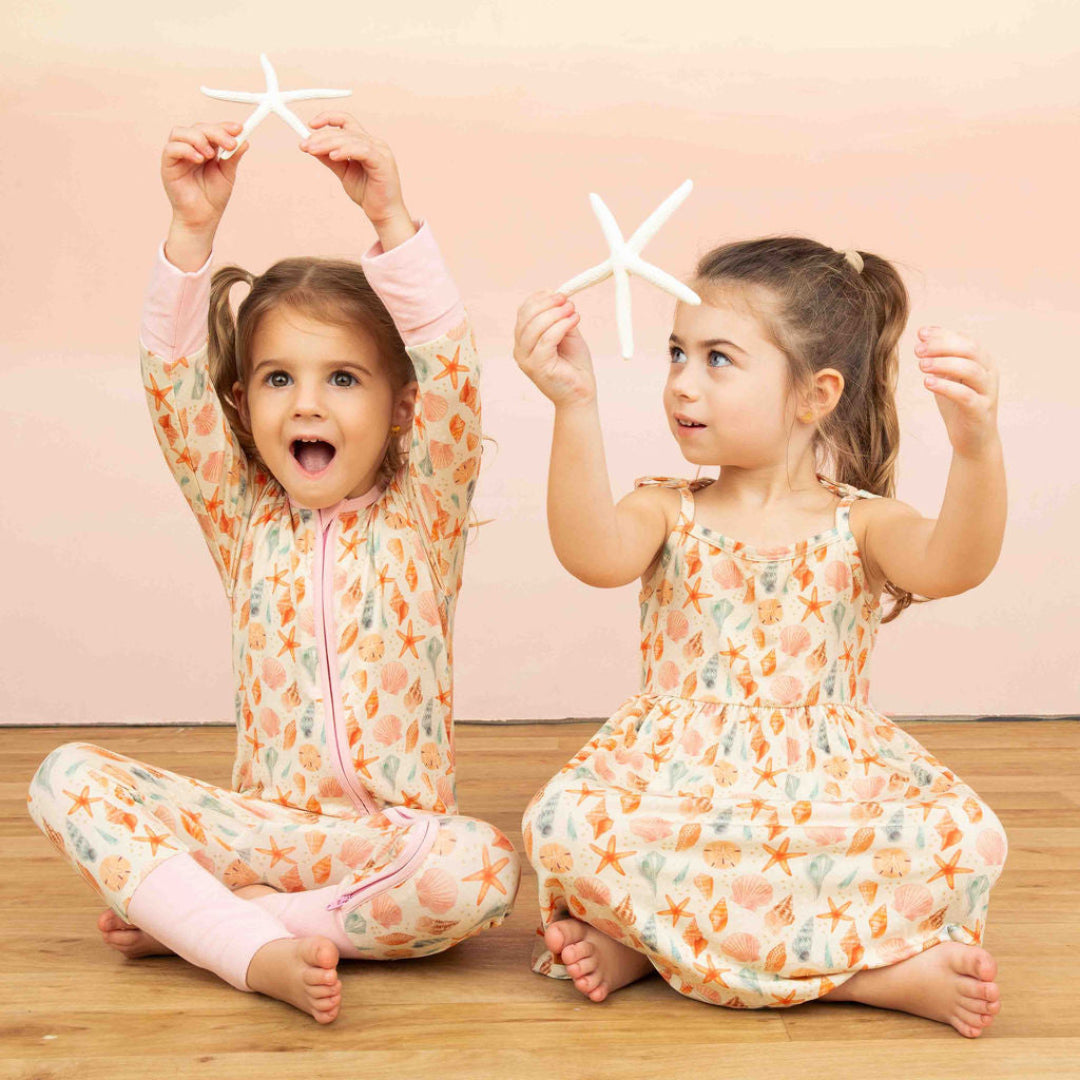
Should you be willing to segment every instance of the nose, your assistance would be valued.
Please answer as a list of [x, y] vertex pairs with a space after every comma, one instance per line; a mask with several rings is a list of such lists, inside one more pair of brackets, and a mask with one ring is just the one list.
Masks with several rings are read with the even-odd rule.
[[696, 383], [695, 375], [689, 362], [679, 364], [672, 364], [669, 379], [669, 386], [674, 395], [686, 401], [696, 401], [700, 396]]
[[317, 379], [298, 379], [295, 385], [293, 404], [293, 414], [297, 417], [321, 417], [325, 415], [325, 404], [323, 400], [321, 381]]

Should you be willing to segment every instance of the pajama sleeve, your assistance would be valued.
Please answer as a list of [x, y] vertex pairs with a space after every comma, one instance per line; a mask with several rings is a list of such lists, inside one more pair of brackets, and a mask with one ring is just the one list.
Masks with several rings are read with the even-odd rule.
[[419, 384], [408, 464], [403, 482], [406, 496], [442, 587], [451, 596], [460, 584], [468, 517], [481, 456], [481, 412], [479, 396], [479, 362], [474, 335], [464, 307], [427, 222], [418, 222], [418, 233], [386, 253], [378, 242], [360, 260], [366, 276], [388, 309], [403, 339]]
[[169, 263], [160, 245], [144, 303], [139, 338], [142, 378], [155, 434], [166, 461], [204, 535], [227, 595], [232, 595], [240, 547], [254, 500], [257, 472], [239, 444], [223, 412], [208, 366], [207, 327], [210, 291], [210, 259], [197, 271], [185, 273]]

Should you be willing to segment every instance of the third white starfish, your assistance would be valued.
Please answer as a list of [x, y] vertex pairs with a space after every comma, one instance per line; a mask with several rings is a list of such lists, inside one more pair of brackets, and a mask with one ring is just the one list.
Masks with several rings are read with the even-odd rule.
[[311, 133], [302, 122], [287, 106], [287, 102], [300, 100], [334, 98], [350, 96], [351, 90], [323, 89], [309, 89], [280, 91], [276, 73], [265, 53], [259, 57], [266, 80], [266, 91], [262, 93], [241, 91], [214, 90], [204, 86], [199, 88], [203, 94], [216, 99], [257, 104], [257, 108], [246, 120], [233, 150], [218, 149], [218, 159], [223, 160], [232, 156], [263, 119], [272, 112], [276, 113], [300, 135], [305, 138]]
[[633, 341], [629, 273], [633, 272], [689, 304], [701, 304], [700, 296], [673, 276], [642, 259], [639, 253], [692, 190], [692, 181], [688, 179], [653, 211], [628, 240], [624, 238], [614, 217], [599, 195], [591, 192], [589, 199], [612, 254], [604, 262], [582, 272], [563, 284], [557, 291], [568, 296], [614, 275], [616, 291], [616, 318], [623, 358], [630, 359], [633, 353]]

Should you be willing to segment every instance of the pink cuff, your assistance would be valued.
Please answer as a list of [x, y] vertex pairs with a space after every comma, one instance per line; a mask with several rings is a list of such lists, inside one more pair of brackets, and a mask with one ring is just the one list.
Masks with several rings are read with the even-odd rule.
[[367, 278], [389, 311], [406, 345], [420, 344], [442, 336], [465, 319], [465, 308], [428, 224], [421, 220], [414, 222], [419, 230], [412, 237], [386, 252], [378, 240], [361, 258], [360, 262]]
[[140, 339], [146, 348], [169, 362], [195, 352], [206, 342], [211, 280], [210, 264], [212, 254], [200, 269], [185, 273], [169, 262], [165, 254], [164, 240], [159, 246], [145, 297], [140, 328]]

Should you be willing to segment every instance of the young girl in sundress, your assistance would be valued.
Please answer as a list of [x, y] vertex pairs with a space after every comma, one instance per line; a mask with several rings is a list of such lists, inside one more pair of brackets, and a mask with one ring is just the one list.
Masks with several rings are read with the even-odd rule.
[[[35, 821], [110, 905], [98, 921], [106, 942], [131, 957], [172, 951], [238, 987], [281, 998], [326, 1024], [341, 1008], [338, 958], [394, 959], [432, 954], [504, 919], [515, 897], [520, 866], [511, 845], [499, 829], [456, 813], [452, 732], [452, 628], [481, 441], [477, 351], [464, 308], [428, 225], [406, 212], [392, 151], [346, 113], [318, 115], [300, 149], [330, 168], [375, 228], [379, 240], [360, 261], [288, 258], [256, 277], [234, 266], [209, 273], [213, 240], [248, 145], [223, 160], [218, 151], [236, 148], [239, 123], [200, 124], [173, 129], [162, 155], [162, 177], [174, 218], [153, 270], [140, 333], [142, 373], [155, 434], [174, 477], [201, 527], [230, 602], [237, 744], [231, 792], [78, 741], [50, 753], [32, 780], [28, 804]], [[251, 287], [234, 320], [228, 292], [239, 281]]]
[[566, 296], [538, 292], [519, 310], [515, 357], [555, 407], [547, 512], [555, 551], [566, 569], [588, 584], [612, 588], [640, 578], [643, 685], [532, 800], [523, 822], [526, 851], [539, 875], [542, 923], [533, 970], [568, 979], [594, 1002], [655, 968], [679, 993], [729, 1007], [790, 1006], [814, 999], [857, 1001], [937, 1019], [974, 1038], [1000, 1010], [995, 961], [982, 946], [989, 895], [1007, 854], [1002, 824], [969, 786], [869, 703], [869, 660], [879, 622], [896, 617], [913, 599], [954, 595], [982, 582], [998, 559], [1005, 521], [1005, 481], [996, 418], [998, 374], [986, 352], [958, 332], [922, 326], [915, 349], [926, 387], [935, 395], [954, 453], [940, 516], [930, 520], [893, 498], [898, 432], [894, 393], [909, 298], [891, 263], [868, 252], [838, 251], [804, 238], [774, 238], [724, 245], [701, 258], [692, 284], [704, 302], [676, 307], [663, 403], [670, 429], [689, 464], [720, 467], [718, 480], [644, 479], [616, 505], [610, 495], [589, 352]]

